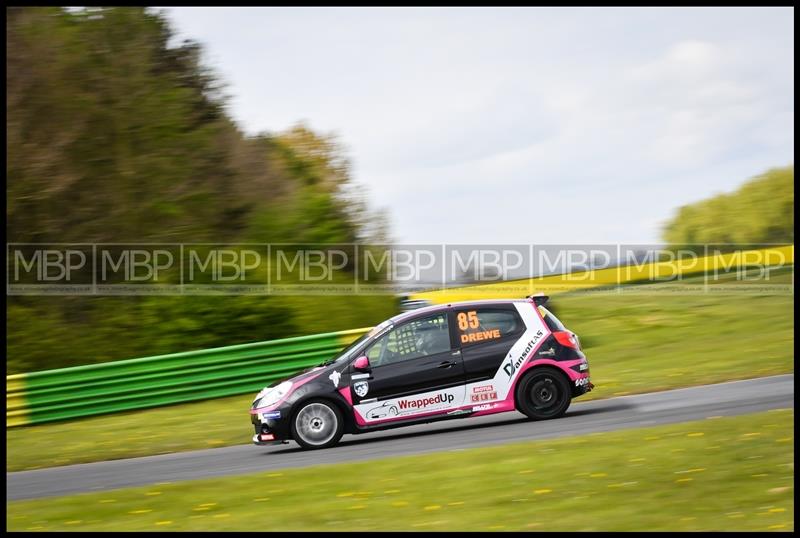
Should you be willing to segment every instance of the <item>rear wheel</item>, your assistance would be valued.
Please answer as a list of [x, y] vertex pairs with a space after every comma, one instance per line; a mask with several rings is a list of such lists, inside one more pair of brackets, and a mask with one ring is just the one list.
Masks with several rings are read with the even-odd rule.
[[537, 420], [557, 418], [565, 413], [571, 402], [570, 387], [563, 374], [551, 368], [536, 368], [526, 375], [520, 382], [517, 388], [516, 396], [517, 408], [528, 417]]
[[294, 416], [291, 426], [293, 439], [302, 447], [306, 449], [317, 449], [330, 447], [338, 443], [343, 434], [344, 427], [342, 413], [335, 404], [322, 400], [313, 400], [303, 404]]

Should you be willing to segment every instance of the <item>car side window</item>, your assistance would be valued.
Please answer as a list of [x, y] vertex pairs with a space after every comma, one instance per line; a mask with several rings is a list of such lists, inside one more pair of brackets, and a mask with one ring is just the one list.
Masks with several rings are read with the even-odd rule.
[[523, 328], [522, 322], [515, 312], [508, 310], [478, 309], [467, 309], [455, 312], [460, 345], [464, 346], [473, 345], [495, 340], [520, 333]]
[[394, 328], [371, 345], [366, 354], [372, 367], [377, 367], [445, 352], [451, 349], [448, 321], [446, 312], [436, 315], [414, 320]]

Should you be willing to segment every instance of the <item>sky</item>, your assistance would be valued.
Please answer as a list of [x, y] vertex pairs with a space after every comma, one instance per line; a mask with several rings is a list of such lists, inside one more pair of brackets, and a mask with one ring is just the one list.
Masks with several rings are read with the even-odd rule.
[[179, 40], [192, 39], [205, 46], [204, 60], [227, 85], [229, 112], [246, 134], [277, 133], [303, 121], [315, 131], [337, 136], [351, 162], [354, 180], [368, 189], [370, 205], [387, 210], [392, 236], [398, 243], [576, 244], [659, 243], [662, 226], [680, 206], [735, 188], [769, 168], [793, 164], [794, 131], [793, 8], [563, 8], [164, 8]]

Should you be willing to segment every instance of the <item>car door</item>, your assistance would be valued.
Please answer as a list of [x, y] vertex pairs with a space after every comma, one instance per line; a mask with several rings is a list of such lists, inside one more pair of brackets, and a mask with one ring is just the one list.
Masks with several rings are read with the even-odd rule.
[[367, 347], [364, 353], [369, 359], [371, 370], [367, 373], [352, 372], [351, 377], [351, 393], [356, 408], [367, 421], [400, 416], [408, 416], [456, 407], [463, 402], [465, 381], [463, 363], [458, 346], [453, 340], [451, 330], [451, 314], [446, 310], [435, 314], [421, 315], [396, 326]]
[[[513, 304], [454, 309], [455, 329], [461, 347], [466, 383], [470, 384], [493, 379], [513, 345], [525, 331], [525, 324]], [[480, 401], [480, 397], [471, 397], [470, 402]]]

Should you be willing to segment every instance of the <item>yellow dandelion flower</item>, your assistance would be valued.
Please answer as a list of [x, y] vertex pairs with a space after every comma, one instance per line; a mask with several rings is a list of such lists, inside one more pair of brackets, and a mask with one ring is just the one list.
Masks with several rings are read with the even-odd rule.
[[442, 507], [439, 505], [431, 505], [424, 507], [425, 512], [426, 511], [438, 510]]
[[165, 521], [159, 521], [154, 524], [158, 525], [169, 525], [173, 523], [171, 520], [167, 520]]
[[553, 491], [550, 489], [539, 489], [534, 491], [534, 493], [538, 495], [541, 494], [545, 494], [550, 493]]
[[704, 436], [704, 432], [693, 432], [686, 435], [689, 437], [697, 437]]

